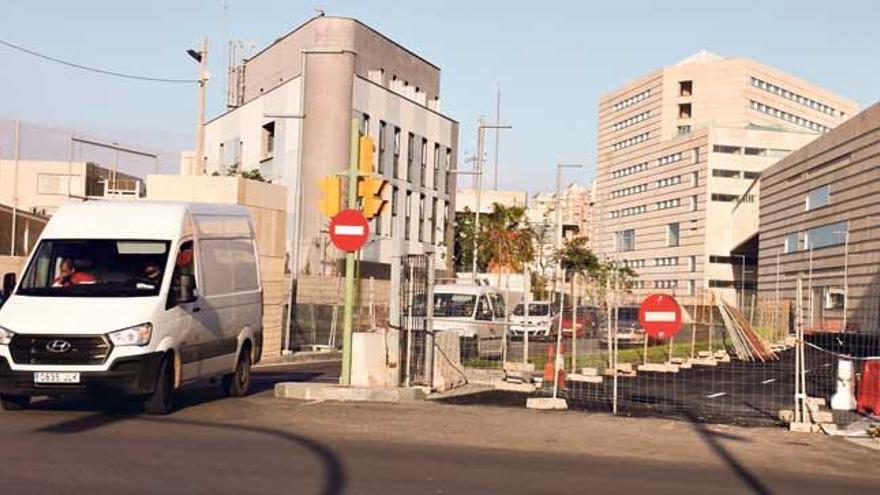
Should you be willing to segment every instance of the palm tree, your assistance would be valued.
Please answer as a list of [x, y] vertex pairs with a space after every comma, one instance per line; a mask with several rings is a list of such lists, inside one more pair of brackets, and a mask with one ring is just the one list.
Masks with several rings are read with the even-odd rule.
[[483, 266], [500, 271], [506, 270], [517, 272], [522, 270], [524, 264], [533, 261], [535, 254], [535, 240], [536, 234], [528, 222], [525, 206], [504, 206], [498, 203], [494, 203], [491, 211], [481, 225], [479, 236], [478, 262]]

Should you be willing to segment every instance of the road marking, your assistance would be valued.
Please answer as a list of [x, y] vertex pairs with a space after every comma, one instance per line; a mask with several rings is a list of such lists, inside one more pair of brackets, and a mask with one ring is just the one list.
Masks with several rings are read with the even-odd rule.
[[336, 235], [359, 236], [364, 236], [364, 227], [362, 226], [340, 225], [336, 225], [334, 228]]
[[770, 379], [760, 382], [763, 384], [768, 384], [776, 381], [778, 379], [772, 378], [774, 379]]
[[645, 311], [645, 322], [676, 322], [676, 313], [672, 311]]
[[705, 397], [712, 399], [710, 398], [715, 398], [727, 395], [727, 393], [725, 392], [718, 392], [720, 393], [711, 394]]

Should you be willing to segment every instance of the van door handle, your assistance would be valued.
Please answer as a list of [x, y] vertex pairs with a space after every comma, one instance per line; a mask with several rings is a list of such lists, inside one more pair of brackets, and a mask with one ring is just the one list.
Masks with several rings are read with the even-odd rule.
[[200, 306], [194, 306], [192, 309], [192, 310], [194, 313], [202, 311]]

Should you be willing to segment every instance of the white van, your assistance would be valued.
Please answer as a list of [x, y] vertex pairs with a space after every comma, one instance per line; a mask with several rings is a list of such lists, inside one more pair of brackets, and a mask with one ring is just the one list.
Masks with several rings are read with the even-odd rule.
[[9, 273], [4, 279], [7, 299], [0, 309], [0, 399], [5, 410], [26, 409], [32, 396], [86, 393], [99, 396], [116, 395], [142, 400], [147, 414], [166, 414], [173, 409], [173, 392], [184, 384], [202, 378], [221, 377], [227, 395], [242, 396], [248, 392], [251, 366], [262, 353], [262, 289], [252, 220], [246, 208], [234, 205], [103, 201], [66, 205], [56, 212], [44, 230], [17, 284]]
[[477, 355], [481, 357], [501, 356], [501, 343], [506, 315], [503, 296], [498, 290], [490, 286], [479, 284], [441, 284], [434, 287], [434, 330], [455, 331], [460, 337], [463, 358]]

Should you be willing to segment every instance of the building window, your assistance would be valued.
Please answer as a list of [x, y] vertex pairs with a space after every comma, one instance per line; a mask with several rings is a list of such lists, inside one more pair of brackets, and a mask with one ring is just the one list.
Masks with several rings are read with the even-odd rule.
[[267, 160], [273, 158], [274, 154], [275, 126], [275, 122], [271, 121], [263, 125], [261, 135], [261, 160]]
[[679, 119], [690, 119], [692, 114], [692, 103], [682, 103], [678, 105], [678, 115]]
[[679, 125], [677, 128], [677, 133], [679, 136], [689, 134], [693, 131], [691, 125]]
[[361, 124], [360, 132], [363, 137], [369, 135], [370, 125], [370, 116], [367, 114], [362, 114], [362, 118], [360, 122]]
[[805, 242], [807, 249], [819, 249], [844, 244], [848, 230], [848, 223], [845, 221], [813, 228], [807, 230]]
[[693, 80], [687, 80], [685, 81], [679, 81], [679, 96], [686, 97], [692, 96], [693, 88]]
[[393, 178], [399, 178], [400, 151], [400, 141], [401, 129], [395, 125], [394, 129], [393, 142]]
[[758, 179], [760, 176], [760, 172], [747, 171], [743, 171], [743, 178], [746, 179], [752, 179], [750, 180]]
[[419, 221], [418, 240], [422, 243], [424, 240], [424, 232], [425, 210], [426, 196], [423, 194], [421, 194], [419, 204]]
[[446, 148], [445, 175], [445, 190], [448, 195], [452, 194], [453, 181], [452, 162], [452, 148]]
[[422, 137], [421, 149], [420, 164], [420, 185], [424, 188], [426, 185], [427, 167], [427, 163], [428, 140]]
[[679, 207], [680, 205], [680, 198], [667, 199], [669, 200], [660, 201], [655, 203], [655, 207], [657, 210], [661, 210]]
[[433, 160], [434, 173], [433, 176], [433, 187], [435, 190], [439, 190], [442, 169], [441, 164], [441, 148], [439, 143], [435, 143], [434, 147]]
[[752, 100], [751, 105], [752, 109], [779, 119], [823, 134], [829, 132], [830, 128], [821, 124], [759, 102]]
[[412, 201], [412, 191], [407, 190], [406, 194], [405, 211], [405, 217], [404, 236], [405, 240], [410, 240], [411, 223]]
[[387, 126], [386, 122], [380, 120], [379, 127], [378, 159], [377, 168], [378, 173], [380, 174], [384, 173], [385, 167], [385, 153], [387, 146], [386, 139], [387, 141]]
[[798, 250], [798, 242], [799, 236], [797, 232], [786, 235], [784, 243], [784, 253], [787, 254], [795, 252]]
[[757, 78], [753, 77], [751, 79], [752, 85], [769, 93], [775, 94], [782, 97], [798, 103], [802, 105], [822, 112], [833, 116], [839, 113], [842, 118], [843, 113], [829, 106], [809, 98], [785, 89], [773, 84]]
[[612, 131], [618, 131], [624, 129], [633, 125], [644, 121], [651, 117], [651, 110], [643, 112], [616, 123], [612, 125]]
[[737, 195], [727, 194], [713, 193], [711, 196], [711, 200], [715, 202], [735, 202], [739, 198]]
[[688, 280], [687, 283], [687, 295], [692, 296], [696, 295], [695, 294], [695, 280]]
[[824, 287], [824, 309], [829, 310], [844, 310], [845, 289], [841, 287]]
[[639, 144], [648, 140], [649, 138], [649, 133], [645, 132], [634, 136], [625, 140], [612, 144], [612, 150], [616, 151], [630, 147]]
[[399, 188], [396, 186], [392, 187], [391, 204], [391, 220], [389, 232], [393, 238], [395, 227], [397, 222], [398, 210], [398, 192]]
[[725, 145], [713, 145], [713, 152], [717, 153], [732, 154], [742, 154], [742, 147]]
[[615, 104], [612, 107], [614, 111], [618, 111], [628, 107], [644, 100], [651, 96], [651, 89], [649, 88]]
[[668, 247], [674, 247], [680, 245], [680, 224], [678, 223], [667, 224], [667, 233], [666, 237]]
[[694, 212], [698, 210], [698, 196], [696, 195], [692, 195], [690, 201], [691, 211]]
[[408, 147], [407, 162], [407, 175], [406, 179], [411, 183], [414, 179], [415, 174], [414, 171], [415, 145], [415, 135], [412, 133], [408, 133], [408, 139], [407, 143]]
[[630, 166], [611, 172], [611, 178], [615, 179], [631, 175], [648, 169], [648, 162], [643, 162]]
[[617, 251], [626, 252], [635, 250], [635, 229], [628, 229], [616, 232], [616, 243]]
[[808, 211], [828, 205], [830, 196], [830, 185], [827, 184], [812, 190], [807, 193], [805, 203], [805, 211]]
[[658, 158], [658, 165], [665, 165], [683, 160], [683, 155], [681, 152], [677, 152]]
[[431, 231], [430, 240], [431, 244], [436, 244], [437, 220], [438, 210], [438, 199], [433, 197], [432, 202], [430, 224]]
[[689, 261], [688, 265], [690, 273], [691, 272], [697, 272], [696, 267], [697, 265], [696, 260], [696, 256], [693, 255], [689, 257]]
[[719, 169], [713, 169], [712, 172], [713, 177], [730, 178], [739, 178], [741, 173], [741, 172], [737, 170]]
[[698, 187], [699, 185], [699, 171], [695, 171], [691, 173], [692, 182], [692, 186], [694, 187]]

